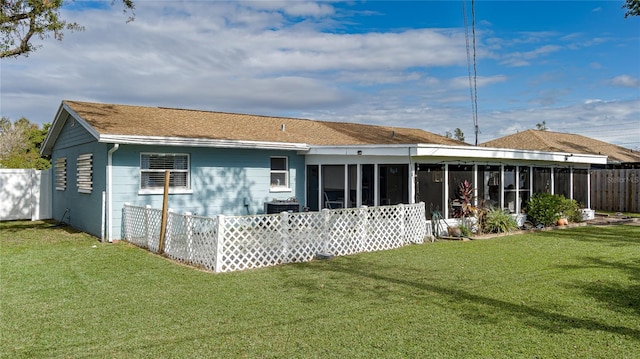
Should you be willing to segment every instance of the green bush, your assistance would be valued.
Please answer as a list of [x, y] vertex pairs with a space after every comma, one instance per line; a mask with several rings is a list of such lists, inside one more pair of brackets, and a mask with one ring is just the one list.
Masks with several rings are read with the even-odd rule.
[[541, 225], [548, 226], [553, 225], [561, 218], [565, 217], [571, 222], [578, 222], [582, 221], [582, 214], [578, 203], [574, 200], [568, 199], [561, 195], [554, 195], [547, 193], [537, 193], [528, 200], [527, 205], [527, 219], [536, 225]]
[[569, 222], [574, 222], [574, 223], [583, 221], [583, 215], [581, 209], [581, 207], [577, 201], [569, 199], [563, 197], [564, 200], [561, 206], [560, 211], [563, 217], [567, 218]]
[[508, 213], [500, 209], [491, 209], [486, 213], [484, 220], [484, 231], [491, 233], [497, 233], [510, 232], [514, 230], [519, 229], [517, 223], [513, 217]]

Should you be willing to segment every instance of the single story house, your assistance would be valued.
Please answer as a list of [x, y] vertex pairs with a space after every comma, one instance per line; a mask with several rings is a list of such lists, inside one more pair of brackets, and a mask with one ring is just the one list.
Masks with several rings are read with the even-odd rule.
[[372, 206], [424, 202], [428, 215], [437, 210], [447, 217], [455, 217], [460, 209], [458, 186], [465, 180], [473, 184], [477, 200], [517, 213], [522, 212], [526, 200], [534, 193], [543, 191], [565, 193], [589, 207], [589, 186], [588, 169], [595, 164], [606, 164], [606, 155], [474, 146], [419, 129], [192, 110], [67, 101], [62, 101], [42, 148], [42, 154], [51, 156], [54, 172], [52, 203], [54, 219], [67, 219], [72, 226], [110, 241], [121, 237], [121, 218], [124, 203], [162, 207], [165, 170], [170, 172], [169, 207], [178, 212], [190, 212], [202, 216], [256, 214], [284, 209], [316, 211], [325, 208]]
[[[627, 164], [640, 164], [640, 152], [627, 148], [591, 138], [582, 135], [549, 131], [543, 131], [530, 129], [486, 142], [479, 145], [485, 147], [510, 148], [539, 151], [577, 153], [585, 154], [602, 155], [608, 156], [606, 166], [610, 167], [614, 167]], [[594, 165], [595, 168], [600, 168], [604, 165]], [[638, 135], [640, 135], [640, 128], [638, 128]]]

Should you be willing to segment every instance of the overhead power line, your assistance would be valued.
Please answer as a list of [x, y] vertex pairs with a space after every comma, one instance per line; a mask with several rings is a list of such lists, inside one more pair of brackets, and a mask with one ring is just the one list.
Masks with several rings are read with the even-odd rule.
[[[475, 145], [478, 145], [479, 126], [477, 105], [478, 101], [477, 94], [477, 71], [476, 48], [475, 21], [475, 0], [471, 0], [471, 13], [472, 23], [471, 27], [472, 33], [473, 59], [471, 59], [469, 39], [469, 35], [466, 4], [466, 0], [462, 0], [462, 4], [464, 24], [465, 34], [466, 50], [468, 69], [469, 84], [471, 104], [475, 138]], [[473, 77], [472, 74], [472, 68], [473, 70]]]

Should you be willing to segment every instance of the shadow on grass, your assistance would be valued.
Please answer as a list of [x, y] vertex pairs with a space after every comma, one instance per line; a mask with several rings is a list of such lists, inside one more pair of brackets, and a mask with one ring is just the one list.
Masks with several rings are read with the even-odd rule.
[[[568, 330], [579, 329], [593, 331], [603, 331], [619, 335], [628, 336], [636, 340], [640, 340], [640, 330], [619, 325], [613, 325], [602, 323], [592, 319], [580, 318], [551, 311], [553, 307], [546, 308], [530, 306], [523, 303], [514, 303], [468, 292], [463, 290], [445, 286], [426, 283], [428, 279], [414, 278], [404, 275], [395, 268], [383, 268], [378, 264], [360, 262], [355, 258], [349, 258], [347, 264], [342, 261], [334, 261], [326, 266], [320, 265], [314, 269], [346, 274], [353, 279], [354, 284], [345, 295], [356, 296], [369, 296], [371, 290], [381, 291], [375, 295], [384, 297], [389, 285], [393, 286], [397, 285], [417, 289], [412, 293], [416, 300], [431, 300], [437, 301], [433, 295], [442, 298], [448, 303], [453, 303], [449, 307], [454, 310], [458, 310], [469, 319], [476, 320], [490, 321], [494, 323], [511, 320], [515, 318], [529, 326], [535, 327], [550, 333], [561, 333]], [[372, 280], [379, 282], [373, 289], [369, 286], [360, 286], [356, 284]], [[394, 271], [398, 273], [398, 277], [380, 273], [390, 273]], [[486, 313], [482, 313], [483, 307], [488, 308]], [[623, 293], [626, 299], [628, 293]], [[632, 303], [637, 306], [637, 301]]]
[[613, 226], [587, 226], [557, 230], [536, 232], [537, 236], [562, 239], [569, 239], [584, 242], [596, 242], [602, 244], [608, 244], [612, 246], [631, 246], [635, 245], [640, 246], [640, 226], [622, 225], [617, 225]]
[[582, 291], [585, 296], [591, 297], [607, 305], [609, 309], [619, 312], [626, 313], [630, 311], [635, 312], [635, 315], [640, 315], [640, 259], [636, 259], [630, 263], [614, 262], [592, 257], [582, 258], [583, 264], [558, 266], [566, 270], [579, 270], [591, 268], [604, 269], [613, 269], [625, 273], [633, 284], [626, 286], [620, 283], [607, 280], [606, 278], [596, 278], [592, 281], [587, 283], [582, 282], [573, 284], [571, 288], [576, 288]]
[[79, 233], [82, 232], [70, 226], [65, 223], [61, 223], [54, 220], [36, 221], [25, 221], [22, 220], [18, 221], [8, 221], [0, 222], [0, 232], [11, 233], [20, 232], [26, 230], [61, 230], [71, 234]]

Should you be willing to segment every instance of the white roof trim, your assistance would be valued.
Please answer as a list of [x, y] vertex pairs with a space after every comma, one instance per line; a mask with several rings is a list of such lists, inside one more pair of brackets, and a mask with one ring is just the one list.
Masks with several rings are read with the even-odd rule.
[[559, 162], [593, 164], [607, 164], [607, 156], [599, 155], [578, 154], [559, 152], [551, 152], [527, 150], [471, 146], [459, 146], [424, 144], [413, 144], [397, 145], [365, 145], [335, 146], [314, 146], [309, 150], [308, 155], [334, 155], [354, 156], [358, 155], [369, 156], [394, 156], [435, 157], [457, 159], [463, 158], [468, 159], [488, 159], [525, 160]]
[[288, 143], [272, 142], [252, 141], [230, 140], [223, 140], [200, 138], [170, 137], [158, 136], [114, 135], [99, 135], [98, 142], [111, 143], [128, 144], [151, 145], [181, 146], [194, 147], [231, 148], [258, 149], [271, 149], [284, 150], [309, 151], [309, 145], [302, 143]]

